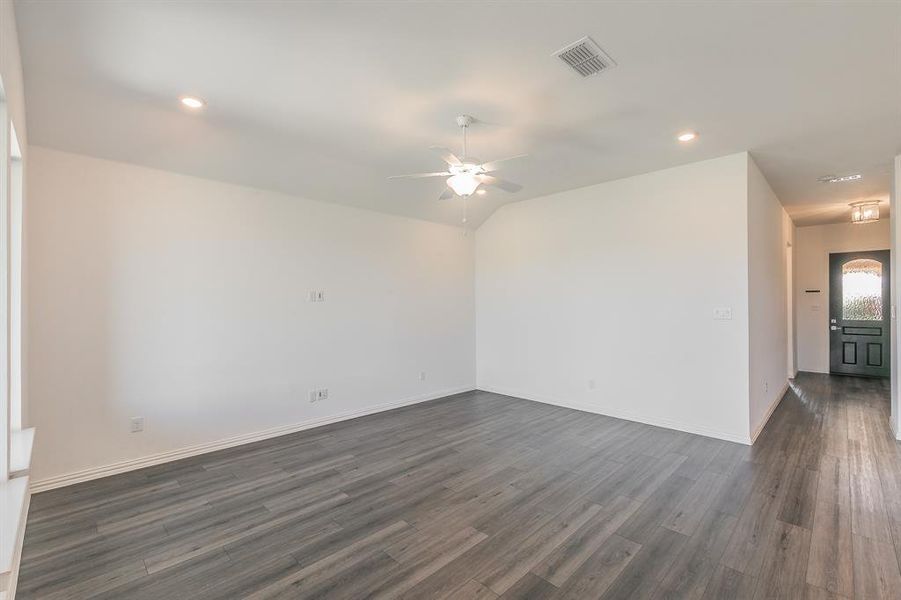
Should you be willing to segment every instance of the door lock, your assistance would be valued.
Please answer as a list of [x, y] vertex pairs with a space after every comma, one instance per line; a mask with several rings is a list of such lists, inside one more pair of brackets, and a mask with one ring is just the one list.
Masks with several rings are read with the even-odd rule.
[[829, 329], [835, 331], [839, 329], [839, 327], [835, 325], [831, 325]]

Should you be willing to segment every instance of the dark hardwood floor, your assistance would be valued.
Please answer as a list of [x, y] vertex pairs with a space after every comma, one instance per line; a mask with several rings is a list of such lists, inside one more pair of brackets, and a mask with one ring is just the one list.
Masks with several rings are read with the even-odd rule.
[[19, 599], [88, 598], [424, 598], [428, 599], [755, 598], [901, 598], [901, 449], [888, 430], [888, 385], [885, 381], [800, 374], [756, 444], [751, 447], [487, 393], [470, 393], [36, 495], [32, 499], [19, 586]]

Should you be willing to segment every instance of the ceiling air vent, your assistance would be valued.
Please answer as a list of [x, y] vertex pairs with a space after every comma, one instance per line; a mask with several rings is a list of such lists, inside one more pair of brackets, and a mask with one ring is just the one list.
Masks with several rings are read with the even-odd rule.
[[616, 64], [591, 38], [587, 36], [554, 53], [581, 76], [587, 77], [608, 69], [616, 65]]

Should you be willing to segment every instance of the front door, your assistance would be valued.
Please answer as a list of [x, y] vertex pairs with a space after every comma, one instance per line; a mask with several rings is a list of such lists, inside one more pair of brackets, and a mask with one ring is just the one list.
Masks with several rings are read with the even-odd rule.
[[830, 336], [830, 373], [877, 377], [889, 377], [890, 317], [889, 250], [830, 254], [830, 316], [829, 320]]

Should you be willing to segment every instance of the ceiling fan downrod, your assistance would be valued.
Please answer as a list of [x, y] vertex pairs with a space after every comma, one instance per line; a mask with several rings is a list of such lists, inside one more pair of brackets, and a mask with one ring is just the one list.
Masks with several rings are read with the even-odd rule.
[[464, 114], [456, 117], [456, 121], [458, 125], [462, 130], [463, 138], [463, 156], [464, 160], [468, 155], [467, 150], [467, 130], [468, 126], [472, 124], [473, 120], [474, 120], [472, 116]]

